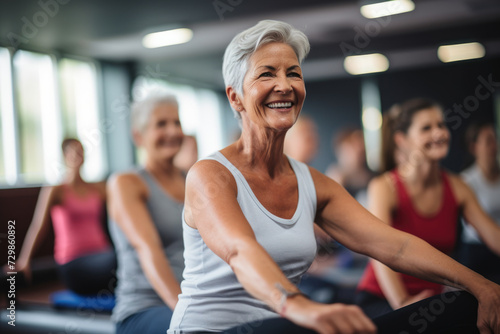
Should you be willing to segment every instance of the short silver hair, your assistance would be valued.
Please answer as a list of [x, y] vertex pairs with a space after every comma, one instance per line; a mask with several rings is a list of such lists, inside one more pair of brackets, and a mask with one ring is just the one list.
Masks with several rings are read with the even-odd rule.
[[[310, 45], [307, 36], [302, 32], [294, 28], [289, 24], [281, 21], [269, 20], [263, 20], [254, 26], [236, 35], [227, 47], [223, 59], [223, 74], [224, 82], [226, 87], [231, 86], [239, 94], [243, 97], [243, 84], [244, 78], [248, 69], [248, 60], [261, 46], [273, 42], [280, 42], [289, 45], [294, 51], [300, 64], [310, 51]], [[233, 109], [236, 118], [240, 118], [239, 113]]]
[[144, 98], [140, 100], [133, 103], [131, 109], [131, 120], [132, 130], [142, 134], [150, 119], [151, 115], [157, 105], [166, 104], [174, 106], [178, 109], [178, 101], [175, 95], [163, 92], [154, 91], [149, 94]]

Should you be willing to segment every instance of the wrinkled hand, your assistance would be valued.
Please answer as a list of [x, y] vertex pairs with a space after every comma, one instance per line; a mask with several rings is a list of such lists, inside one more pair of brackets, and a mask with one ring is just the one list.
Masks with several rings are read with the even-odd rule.
[[302, 296], [297, 296], [287, 300], [286, 307], [285, 317], [297, 324], [303, 327], [309, 328], [316, 331], [321, 334], [338, 334], [342, 333], [365, 334], [372, 334], [376, 333], [376, 327], [368, 317], [364, 314], [360, 308], [354, 305], [334, 304], [320, 304], [309, 300]]
[[433, 291], [428, 289], [426, 289], [415, 295], [411, 296], [403, 301], [399, 306], [398, 308], [402, 308], [403, 307], [417, 302], [430, 297], [434, 295]]
[[494, 283], [490, 282], [482, 294], [476, 297], [478, 300], [479, 305], [478, 308], [478, 320], [477, 325], [479, 330], [481, 334], [500, 334], [500, 286]]

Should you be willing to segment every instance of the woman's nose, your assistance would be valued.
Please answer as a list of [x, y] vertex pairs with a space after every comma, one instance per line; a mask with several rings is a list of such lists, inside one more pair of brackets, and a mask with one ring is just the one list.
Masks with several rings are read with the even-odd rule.
[[432, 137], [435, 139], [438, 139], [447, 135], [448, 133], [448, 132], [447, 128], [435, 127], [432, 133]]
[[276, 78], [275, 91], [280, 92], [286, 94], [291, 92], [292, 91], [292, 87], [290, 82], [286, 75], [284, 76], [277, 76]]

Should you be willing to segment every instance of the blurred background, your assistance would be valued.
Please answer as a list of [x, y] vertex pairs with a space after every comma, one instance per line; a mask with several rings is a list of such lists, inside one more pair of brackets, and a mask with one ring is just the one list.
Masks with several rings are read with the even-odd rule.
[[[130, 134], [129, 113], [130, 101], [145, 95], [151, 87], [163, 87], [179, 95], [184, 132], [197, 138], [200, 158], [230, 143], [239, 131], [225, 97], [221, 68], [224, 49], [235, 34], [263, 19], [284, 20], [307, 34], [311, 43], [311, 53], [302, 65], [308, 93], [303, 111], [317, 123], [320, 147], [311, 165], [323, 171], [336, 159], [331, 147], [332, 136], [345, 126], [361, 126], [364, 130], [370, 168], [376, 169], [380, 113], [394, 104], [412, 97], [428, 97], [442, 102], [453, 138], [452, 148], [444, 165], [457, 173], [463, 166], [461, 136], [467, 124], [476, 119], [495, 119], [500, 111], [500, 2], [495, 0], [446, 0], [394, 1], [388, 7], [375, 9], [375, 13], [362, 12], [361, 7], [377, 1], [330, 0], [298, 1], [229, 0], [147, 1], [1, 0], [0, 5], [0, 187], [18, 187], [57, 183], [64, 169], [59, 144], [65, 136], [78, 136], [85, 146], [87, 159], [83, 175], [90, 180], [101, 180], [114, 171], [126, 169], [138, 162], [140, 155], [133, 147]], [[153, 48], [144, 47], [143, 40], [147, 33], [187, 28], [187, 43]], [[467, 60], [449, 62], [441, 56], [447, 52], [439, 47], [472, 42], [456, 57]], [[354, 56], [374, 54], [375, 58], [358, 59]], [[166, 37], [174, 42], [183, 35]]]

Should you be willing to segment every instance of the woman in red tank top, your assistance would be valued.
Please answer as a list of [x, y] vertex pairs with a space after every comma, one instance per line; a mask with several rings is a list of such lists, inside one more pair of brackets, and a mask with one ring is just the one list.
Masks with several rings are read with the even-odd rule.
[[[457, 239], [458, 216], [462, 212], [480, 233], [485, 243], [496, 253], [500, 255], [500, 229], [494, 222], [480, 207], [472, 191], [459, 177], [440, 168], [440, 162], [448, 153], [450, 137], [441, 107], [433, 101], [422, 99], [413, 99], [393, 108], [385, 115], [383, 128], [382, 167], [385, 173], [371, 181], [368, 190], [370, 211], [384, 222], [398, 229], [419, 237], [449, 256], [454, 249]], [[368, 265], [358, 287], [357, 302], [369, 316], [374, 317], [434, 295], [442, 293], [444, 286], [396, 272], [379, 262], [372, 260]]]
[[88, 183], [81, 178], [80, 170], [84, 162], [84, 152], [82, 144], [77, 139], [69, 138], [63, 141], [62, 148], [67, 170], [62, 184], [41, 189], [34, 216], [24, 242], [17, 265], [18, 272], [23, 272], [27, 279], [31, 280], [30, 262], [34, 252], [46, 235], [49, 221], [52, 220], [55, 237], [54, 255], [61, 277], [68, 288], [80, 294], [95, 294], [103, 290], [112, 291], [116, 282], [114, 275], [116, 267], [116, 258], [110, 242], [104, 228], [104, 209], [106, 197], [105, 182], [95, 183]]

